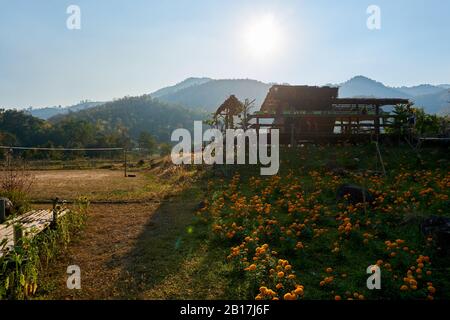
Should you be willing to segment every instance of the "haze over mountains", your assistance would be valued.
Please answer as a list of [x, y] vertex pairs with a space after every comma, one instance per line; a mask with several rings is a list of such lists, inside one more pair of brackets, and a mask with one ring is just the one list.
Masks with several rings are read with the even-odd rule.
[[58, 106], [39, 108], [34, 109], [32, 108], [27, 109], [27, 111], [36, 117], [46, 120], [54, 116], [59, 115], [67, 114], [71, 112], [75, 112], [95, 107], [104, 103], [104, 102], [81, 101], [80, 103], [70, 106], [64, 107]]
[[435, 86], [427, 84], [410, 87], [390, 87], [378, 82], [363, 76], [357, 76], [339, 85], [339, 97], [354, 97], [397, 98], [404, 98], [413, 101], [416, 106], [424, 108], [427, 113], [436, 114], [449, 113], [450, 98], [449, 85], [443, 85]]
[[[219, 80], [203, 77], [192, 77], [172, 86], [166, 87], [151, 93], [150, 96], [163, 102], [194, 110], [212, 112], [232, 93], [242, 100], [246, 98], [255, 99], [255, 107], [260, 107], [268, 91], [272, 84], [250, 79], [223, 79]], [[450, 84], [434, 85], [426, 84], [409, 87], [389, 87], [380, 82], [361, 76], [357, 76], [343, 83], [331, 85], [340, 87], [339, 92], [340, 97], [404, 98], [409, 99], [429, 113], [448, 114], [450, 109]], [[53, 107], [27, 110], [33, 115], [43, 119], [47, 119], [57, 115], [98, 107], [103, 102], [94, 102], [84, 101], [76, 105], [68, 107]], [[114, 100], [107, 105], [114, 104]]]
[[[172, 86], [170, 92], [162, 94], [160, 90], [150, 95], [156, 97], [160, 100], [170, 103], [176, 103], [189, 108], [200, 108], [212, 112], [231, 94], [235, 94], [238, 98], [242, 100], [246, 98], [255, 99], [255, 104], [258, 108], [262, 103], [268, 91], [272, 84], [267, 84], [259, 81], [246, 79], [244, 80], [215, 80], [211, 79], [207, 81], [203, 78], [189, 78], [175, 86]], [[417, 106], [424, 107], [428, 113], [441, 113], [445, 111], [450, 102], [449, 85], [434, 86], [429, 84], [410, 87], [401, 87], [397, 88], [388, 86], [363, 76], [357, 76], [341, 84], [329, 84], [332, 86], [339, 86], [339, 96], [343, 98], [360, 97], [391, 98], [404, 98], [412, 100]], [[186, 81], [192, 85], [186, 87]]]

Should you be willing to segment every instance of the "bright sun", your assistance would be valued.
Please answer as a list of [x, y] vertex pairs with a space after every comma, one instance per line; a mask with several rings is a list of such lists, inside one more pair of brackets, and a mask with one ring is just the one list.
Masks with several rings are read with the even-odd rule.
[[263, 60], [266, 60], [273, 57], [280, 48], [281, 42], [281, 33], [279, 25], [272, 15], [266, 15], [253, 19], [244, 31], [244, 41], [247, 51], [252, 57]]

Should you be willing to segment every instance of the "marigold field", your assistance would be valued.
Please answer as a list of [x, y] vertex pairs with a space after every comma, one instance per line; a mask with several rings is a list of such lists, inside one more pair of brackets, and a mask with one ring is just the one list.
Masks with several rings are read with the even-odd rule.
[[[408, 147], [381, 147], [387, 176], [382, 175], [381, 163], [377, 159], [374, 145], [368, 144], [364, 146], [319, 146], [309, 145], [282, 151], [280, 171], [276, 176], [260, 176], [258, 167], [238, 166], [232, 169], [219, 168], [209, 180], [207, 196], [202, 207], [197, 213], [198, 224], [206, 225], [211, 242], [211, 250], [224, 250], [223, 262], [230, 270], [227, 275], [235, 285], [229, 298], [272, 299], [360, 299], [450, 299], [449, 257], [432, 237], [423, 235], [420, 229], [420, 221], [431, 216], [449, 216], [450, 173], [448, 163], [448, 149], [424, 149], [418, 154]], [[367, 189], [374, 197], [374, 202], [352, 204], [345, 199], [337, 200], [336, 189], [344, 183], [357, 184]], [[367, 267], [378, 264], [381, 271], [381, 290], [369, 290], [366, 285], [368, 276]]]

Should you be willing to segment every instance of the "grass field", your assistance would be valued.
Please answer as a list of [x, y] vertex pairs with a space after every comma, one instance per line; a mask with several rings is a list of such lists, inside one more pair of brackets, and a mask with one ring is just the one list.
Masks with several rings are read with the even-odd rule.
[[[107, 170], [36, 172], [33, 197], [47, 198], [53, 195], [68, 199], [83, 196], [99, 200], [138, 200], [134, 203], [93, 204], [90, 208], [86, 228], [44, 275], [36, 299], [49, 299], [268, 299], [449, 299], [449, 258], [437, 246], [436, 239], [422, 235], [419, 229], [420, 222], [431, 215], [450, 216], [448, 199], [450, 183], [447, 149], [423, 150], [420, 157], [406, 147], [381, 147], [387, 175], [384, 177], [373, 145], [361, 146], [306, 146], [296, 149], [283, 150], [279, 175], [262, 178], [256, 166], [174, 168], [169, 165], [161, 169], [136, 171], [136, 178], [124, 178], [122, 172]], [[336, 198], [336, 188], [343, 183], [353, 183], [366, 187], [376, 199], [371, 205], [351, 204]], [[69, 290], [65, 288], [66, 266], [77, 263], [82, 269], [82, 290]], [[367, 266], [378, 264], [382, 273], [382, 290], [367, 290]]]

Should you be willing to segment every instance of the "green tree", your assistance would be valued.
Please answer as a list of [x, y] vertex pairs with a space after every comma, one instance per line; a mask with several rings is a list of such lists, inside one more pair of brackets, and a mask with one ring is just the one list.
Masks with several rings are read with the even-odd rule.
[[166, 143], [161, 143], [159, 146], [159, 152], [161, 156], [165, 156], [170, 154], [172, 149], [172, 146], [170, 144]]
[[156, 145], [156, 141], [154, 137], [149, 133], [145, 131], [142, 131], [139, 136], [138, 141], [139, 148], [146, 150], [147, 152], [151, 154], [155, 151]]

